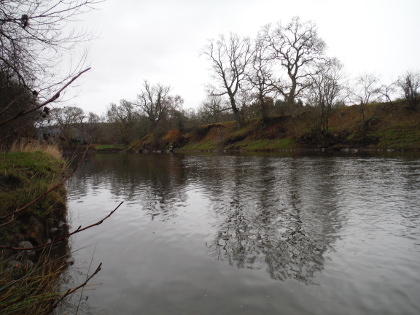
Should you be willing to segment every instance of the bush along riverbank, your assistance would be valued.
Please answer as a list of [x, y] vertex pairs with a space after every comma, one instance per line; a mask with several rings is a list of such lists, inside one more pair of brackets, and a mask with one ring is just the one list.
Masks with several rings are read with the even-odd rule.
[[66, 218], [66, 190], [62, 185], [40, 198], [38, 198], [62, 180], [66, 170], [66, 164], [57, 149], [51, 146], [43, 146], [27, 144], [21, 147], [16, 146], [9, 152], [0, 154], [0, 198], [1, 202], [0, 211], [0, 244], [2, 248], [0, 254], [0, 314], [43, 314], [48, 312], [54, 305], [60, 295], [58, 291], [58, 278], [67, 265], [68, 248], [65, 241], [54, 247], [50, 246], [37, 250], [14, 250], [7, 247], [22, 248], [30, 248], [46, 244], [63, 234], [67, 233]]
[[321, 121], [320, 114], [315, 108], [307, 107], [302, 108], [294, 115], [269, 117], [264, 120], [254, 119], [249, 121], [239, 128], [235, 122], [224, 122], [205, 125], [179, 130], [172, 130], [159, 134], [150, 134], [138, 140], [134, 141], [128, 146], [127, 150], [135, 152], [160, 151], [218, 151], [222, 150], [233, 151], [253, 151], [326, 150], [337, 151], [360, 150], [420, 150], [420, 110], [409, 109], [404, 100], [391, 103], [376, 103], [363, 106], [358, 105], [338, 107], [334, 109], [328, 119], [328, 129], [321, 130]]

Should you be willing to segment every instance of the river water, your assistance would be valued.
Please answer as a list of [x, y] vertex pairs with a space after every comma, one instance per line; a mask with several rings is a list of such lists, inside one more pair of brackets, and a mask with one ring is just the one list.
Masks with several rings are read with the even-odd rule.
[[199, 154], [193, 155], [159, 154], [91, 154], [67, 185], [70, 223], [73, 229], [93, 223], [104, 217], [122, 201], [123, 205], [107, 220], [98, 226], [76, 235], [71, 240], [74, 263], [69, 269], [63, 288], [77, 285], [102, 262], [102, 269], [82, 292], [76, 293], [64, 307], [68, 313], [92, 314], [420, 314], [420, 157], [403, 155], [334, 155], [314, 154], [305, 156], [268, 154], [258, 155]]

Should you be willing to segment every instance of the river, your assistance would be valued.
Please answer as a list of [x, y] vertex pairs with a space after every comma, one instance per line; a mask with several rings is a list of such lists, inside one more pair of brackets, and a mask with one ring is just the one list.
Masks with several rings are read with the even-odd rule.
[[420, 157], [415, 155], [390, 154], [378, 155], [340, 155], [216, 154], [187, 155], [169, 154], [91, 154], [67, 185], [68, 193], [69, 223], [73, 229], [93, 223], [104, 217], [122, 201], [123, 205], [108, 219], [101, 224], [75, 236], [70, 241], [74, 263], [66, 274], [63, 287], [77, 286], [102, 262], [102, 269], [81, 292], [76, 293], [63, 307], [64, 311], [82, 314], [384, 314], [420, 314]]

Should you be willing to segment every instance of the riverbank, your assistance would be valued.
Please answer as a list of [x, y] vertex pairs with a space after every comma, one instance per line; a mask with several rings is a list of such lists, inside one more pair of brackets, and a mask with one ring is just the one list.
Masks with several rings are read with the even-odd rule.
[[347, 106], [336, 108], [329, 117], [327, 134], [320, 131], [319, 115], [312, 107], [302, 111], [295, 116], [271, 116], [264, 123], [259, 119], [252, 119], [239, 128], [235, 121], [210, 124], [183, 130], [171, 130], [165, 133], [156, 135], [149, 134], [141, 139], [132, 142], [127, 149], [134, 152], [155, 151], [256, 151], [323, 150], [339, 151], [356, 150], [420, 150], [420, 110], [410, 110], [402, 100], [402, 102], [369, 104], [363, 108], [359, 105]]
[[[0, 153], [0, 198], [2, 202], [0, 212], [2, 226], [0, 230], [0, 245], [6, 247], [29, 248], [47, 243], [66, 232], [66, 190], [62, 185], [34, 203], [33, 201], [61, 181], [66, 170], [66, 164], [59, 154], [58, 150], [45, 147], [41, 151]], [[57, 281], [62, 272], [66, 267], [66, 244], [61, 243], [59, 247], [42, 250], [19, 251], [7, 249], [2, 249], [0, 257], [0, 269], [1, 273], [0, 282], [0, 308], [3, 314], [29, 313], [38, 314], [42, 313], [49, 308], [59, 294], [57, 290]]]

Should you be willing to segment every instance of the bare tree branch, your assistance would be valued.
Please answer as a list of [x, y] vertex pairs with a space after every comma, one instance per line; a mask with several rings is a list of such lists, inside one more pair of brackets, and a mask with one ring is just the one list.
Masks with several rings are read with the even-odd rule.
[[239, 127], [243, 124], [243, 119], [240, 110], [238, 109], [236, 97], [238, 92], [242, 91], [242, 85], [245, 80], [245, 76], [252, 59], [253, 53], [249, 38], [241, 38], [235, 34], [230, 34], [230, 36], [227, 40], [223, 35], [220, 35], [218, 41], [210, 40], [208, 45], [204, 49], [203, 53], [207, 56], [211, 63], [212, 69], [218, 82], [220, 87], [214, 95], [228, 95], [231, 107]]
[[318, 61], [322, 61], [325, 48], [325, 42], [318, 36], [316, 25], [310, 21], [302, 22], [299, 17], [294, 17], [290, 23], [284, 27], [279, 23], [276, 28], [271, 30], [269, 25], [262, 29], [264, 40], [270, 49], [271, 53], [270, 59], [278, 64], [278, 69], [288, 76], [287, 84], [280, 78], [271, 82], [272, 86], [283, 96], [289, 105], [294, 105], [296, 99], [308, 85], [307, 79], [312, 72], [312, 65]]
[[93, 227], [101, 224], [113, 214], [124, 202], [123, 201], [119, 203], [119, 205], [106, 216], [97, 222], [82, 228], [80, 225], [76, 230], [75, 230], [48, 243], [42, 245], [30, 247], [31, 248], [20, 248], [9, 246], [0, 246], [0, 249], [18, 250], [21, 251], [35, 250], [47, 247], [61, 242], [75, 234], [79, 233]]
[[75, 292], [81, 288], [85, 287], [88, 283], [101, 269], [102, 263], [99, 264], [99, 265], [93, 273], [89, 276], [87, 278], [83, 283], [78, 286], [74, 288], [68, 289], [65, 294], [52, 305], [49, 310], [48, 313], [58, 306], [58, 304], [62, 301], [68, 296]]
[[21, 112], [15, 116], [0, 122], [0, 126], [4, 125], [23, 116], [33, 112], [39, 109], [44, 106], [48, 105], [48, 104], [53, 102], [59, 98], [60, 97], [60, 93], [64, 90], [76, 80], [84, 73], [90, 70], [91, 69], [90, 67], [80, 72], [61, 88], [51, 97], [47, 100], [39, 105], [31, 109], [24, 111]]

